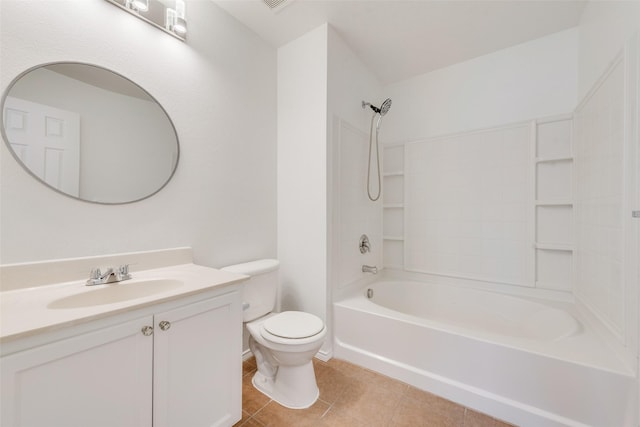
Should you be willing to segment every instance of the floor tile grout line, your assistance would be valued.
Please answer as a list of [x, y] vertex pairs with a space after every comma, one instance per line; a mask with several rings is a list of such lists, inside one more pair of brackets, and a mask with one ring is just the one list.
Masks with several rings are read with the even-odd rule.
[[252, 417], [254, 417], [270, 404], [270, 403], [274, 401], [271, 398], [269, 401], [255, 411], [252, 415]]
[[252, 416], [248, 418], [242, 425], [236, 427], [241, 427], [246, 425], [252, 420], [260, 426], [265, 426], [265, 424], [261, 422], [257, 419], [254, 417]]
[[[358, 375], [354, 376], [349, 375], [348, 372], [361, 371], [375, 374], [389, 379], [404, 385], [404, 389], [397, 393], [397, 399], [394, 404], [390, 409], [390, 415], [384, 426], [389, 427], [393, 425], [398, 415], [398, 410], [407, 399], [419, 402], [423, 400], [411, 394], [410, 393], [414, 387], [406, 383], [357, 365], [353, 365], [353, 369], [347, 369], [345, 373], [344, 367], [339, 368], [323, 362], [322, 365], [341, 374], [348, 376], [350, 381], [359, 381], [366, 385], [367, 381]], [[470, 417], [470, 412], [477, 412], [482, 415], [505, 427], [517, 427], [513, 425], [484, 413], [476, 411], [468, 407], [449, 400], [430, 392], [424, 391], [424, 392], [451, 403], [462, 410], [462, 423], [457, 427], [465, 427], [469, 421], [474, 424]], [[318, 398], [319, 401], [328, 406], [316, 420], [321, 424], [327, 418], [329, 414], [337, 414], [340, 400], [344, 399], [348, 391], [348, 387], [331, 402]], [[269, 398], [265, 395], [269, 400], [252, 414], [246, 413], [250, 415], [244, 423], [236, 427], [244, 426], [253, 419], [255, 423], [261, 426], [266, 426], [256, 418], [269, 405], [275, 401]], [[385, 389], [384, 385], [380, 384], [376, 384], [371, 390], [384, 393]], [[364, 421], [358, 417], [354, 417], [348, 412], [344, 413], [360, 422]], [[243, 376], [254, 374], [257, 368], [253, 368], [252, 370]]]
[[[332, 403], [328, 405], [330, 406], [323, 412], [323, 414], [318, 418], [322, 419], [328, 414], [333, 407], [334, 404]], [[327, 403], [329, 402], [324, 402]]]
[[264, 424], [256, 418], [256, 414], [257, 415], [273, 401], [271, 400], [270, 399], [267, 403], [257, 410], [251, 415], [250, 419], [252, 418], [257, 422], [261, 424]]

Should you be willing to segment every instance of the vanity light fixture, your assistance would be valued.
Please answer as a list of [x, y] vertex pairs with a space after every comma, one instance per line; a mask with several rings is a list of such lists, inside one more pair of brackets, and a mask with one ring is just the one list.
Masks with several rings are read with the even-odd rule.
[[175, 0], [175, 9], [168, 8], [166, 9], [165, 26], [167, 30], [176, 34], [183, 37], [187, 34], [187, 25], [185, 17], [185, 12], [186, 8], [184, 0]]
[[149, 8], [149, 0], [130, 0], [129, 2], [128, 0], [129, 7], [134, 9], [140, 12], [147, 12]]
[[186, 22], [184, 18], [177, 17], [173, 29], [176, 33], [182, 36], [186, 35], [187, 31], [187, 29]]
[[165, 29], [169, 32], [175, 34], [179, 37], [185, 37], [187, 32], [187, 26], [186, 22], [184, 18], [177, 17], [175, 10], [167, 8], [166, 10]]
[[186, 13], [186, 4], [184, 0], [106, 0], [131, 14], [181, 40], [185, 41], [187, 32]]
[[174, 29], [177, 18], [175, 9], [169, 8], [167, 8], [165, 12], [165, 29], [170, 32], [174, 32]]
[[183, 19], [185, 18], [185, 14], [186, 6], [184, 0], [175, 0], [175, 6], [176, 16]]

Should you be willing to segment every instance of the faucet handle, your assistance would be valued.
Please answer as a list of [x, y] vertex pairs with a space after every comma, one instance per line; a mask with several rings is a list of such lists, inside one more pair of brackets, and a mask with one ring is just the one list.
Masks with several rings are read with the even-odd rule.
[[123, 264], [118, 267], [117, 271], [118, 281], [125, 280], [132, 278], [129, 272], [129, 264]]
[[100, 278], [101, 274], [100, 268], [92, 268], [90, 272], [89, 280], [90, 279], [96, 279]]
[[370, 243], [367, 235], [363, 234], [360, 238], [359, 243], [359, 248], [361, 253], [363, 254], [367, 252], [370, 252], [371, 246], [370, 248]]
[[101, 268], [92, 268], [89, 275], [89, 279], [86, 281], [86, 285], [89, 286], [97, 285], [102, 283], [102, 273], [100, 269]]

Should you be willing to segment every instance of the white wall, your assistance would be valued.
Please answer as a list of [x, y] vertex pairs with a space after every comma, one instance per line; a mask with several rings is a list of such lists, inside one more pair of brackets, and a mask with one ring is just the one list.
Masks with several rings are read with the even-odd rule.
[[[511, 134], [511, 124], [572, 112], [577, 103], [577, 78], [578, 28], [573, 28], [387, 86], [385, 90], [393, 99], [393, 106], [386, 118], [380, 133], [386, 143], [414, 142], [405, 146], [404, 176], [397, 179], [400, 184], [395, 190], [401, 203], [404, 191], [403, 212], [394, 219], [395, 210], [384, 209], [384, 226], [389, 229], [402, 229], [415, 232], [399, 244], [389, 241], [386, 264], [422, 273], [438, 273], [479, 280], [529, 286], [535, 286], [533, 253], [531, 249], [533, 223], [532, 164], [528, 126], [521, 126], [517, 137]], [[418, 142], [426, 142], [427, 157], [421, 160], [415, 157]], [[437, 235], [425, 233], [424, 224], [425, 220], [435, 220]], [[476, 221], [488, 221], [482, 225], [478, 223], [467, 232], [460, 232], [462, 225], [468, 226]], [[429, 200], [431, 218], [420, 210], [424, 206], [426, 196]], [[442, 197], [441, 204], [434, 212], [435, 195]], [[443, 206], [456, 206], [454, 212], [442, 213]], [[438, 176], [420, 180], [419, 173], [434, 174]], [[455, 194], [462, 194], [460, 201], [464, 206], [455, 205]], [[415, 235], [416, 224], [421, 224], [422, 236]], [[482, 245], [468, 239], [485, 239]], [[451, 220], [463, 223], [450, 228]], [[491, 165], [481, 172], [482, 164]], [[488, 130], [481, 133], [472, 133], [482, 129]], [[440, 251], [435, 257], [432, 250]], [[446, 232], [448, 224], [452, 234]], [[449, 160], [441, 163], [447, 155]]]
[[3, 143], [0, 149], [1, 161], [1, 263], [11, 263], [192, 245], [196, 262], [215, 267], [276, 254], [276, 51], [209, 1], [189, 1], [187, 5], [189, 32], [187, 44], [175, 39], [104, 1], [35, 1], [3, 0], [0, 4], [1, 34], [0, 58], [1, 86], [3, 91], [13, 78], [26, 69], [41, 63], [68, 60], [97, 64], [125, 75], [149, 91], [164, 107], [175, 124], [181, 145], [181, 157], [175, 176], [166, 188], [149, 199], [129, 205], [105, 206], [78, 201], [50, 191], [23, 171]]
[[[307, 311], [322, 317], [331, 328], [331, 298], [332, 284], [339, 282], [344, 270], [355, 271], [356, 278], [362, 276], [361, 267], [362, 263], [381, 264], [381, 212], [377, 203], [365, 203], [366, 194], [362, 175], [366, 162], [366, 135], [370, 114], [360, 106], [363, 99], [376, 101], [380, 91], [379, 83], [329, 25], [325, 24], [278, 49], [278, 256], [281, 262], [281, 310], [294, 309]], [[343, 201], [350, 198], [345, 195], [345, 188], [353, 189], [353, 182], [341, 180], [345, 170], [355, 171], [361, 181], [354, 191], [360, 198], [347, 206]], [[368, 233], [372, 239], [375, 251], [363, 257], [358, 251], [358, 239], [361, 233]], [[327, 340], [320, 352], [328, 355], [331, 350], [331, 340]], [[344, 137], [348, 130], [357, 136], [346, 143]], [[346, 249], [344, 236], [348, 236], [350, 249]], [[355, 151], [359, 154], [352, 156], [343, 156]]]
[[386, 87], [386, 94], [393, 98], [393, 109], [387, 116], [381, 133], [385, 139], [393, 142], [417, 139], [479, 129], [541, 117], [571, 112], [577, 104], [578, 29], [570, 29], [409, 79]]
[[386, 97], [381, 85], [375, 76], [360, 59], [357, 55], [342, 39], [335, 29], [329, 27], [328, 39], [329, 49], [328, 72], [328, 102], [330, 114], [337, 116], [350, 123], [363, 131], [369, 132], [370, 119], [373, 112], [368, 106], [363, 110], [361, 102], [366, 101], [378, 106]]
[[579, 57], [579, 99], [581, 100], [605, 71], [616, 56], [635, 32], [640, 31], [640, 2], [633, 0], [627, 1], [588, 1], [580, 20], [579, 31], [580, 40]]
[[327, 266], [327, 125], [327, 49], [328, 25], [325, 24], [278, 49], [277, 61], [278, 67], [278, 119], [277, 177], [278, 189], [277, 199], [278, 213], [278, 257], [280, 261], [281, 293], [280, 298], [282, 311], [293, 309], [310, 312], [326, 320], [327, 282], [328, 273]]
[[[363, 109], [361, 104], [363, 100], [379, 106], [384, 98], [380, 84], [372, 73], [331, 27], [329, 33], [328, 101], [329, 105], [329, 145], [332, 155], [330, 182], [333, 189], [330, 200], [333, 204], [331, 233], [333, 245], [331, 252], [332, 268], [330, 290], [346, 285], [366, 275], [362, 271], [362, 264], [373, 265], [382, 268], [383, 243], [382, 238], [382, 197], [375, 203], [367, 198], [366, 185], [370, 121], [373, 113], [369, 108]], [[371, 244], [371, 252], [361, 255], [358, 245], [361, 234], [367, 234]], [[375, 161], [372, 165], [372, 179], [377, 183]], [[379, 155], [382, 157], [382, 146]]]

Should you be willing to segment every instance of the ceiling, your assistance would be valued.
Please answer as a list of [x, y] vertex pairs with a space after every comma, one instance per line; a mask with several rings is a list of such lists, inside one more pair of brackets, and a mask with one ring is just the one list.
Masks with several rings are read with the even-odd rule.
[[471, 0], [289, 0], [273, 11], [261, 0], [212, 0], [274, 47], [279, 47], [328, 21], [384, 85], [395, 82], [573, 27], [578, 25], [586, 0], [501, 0], [495, 1]]

